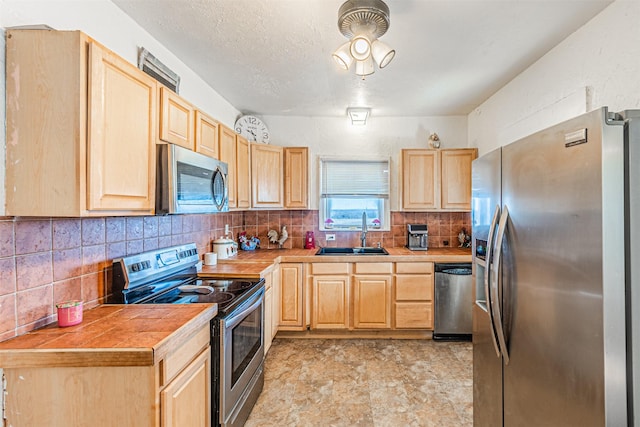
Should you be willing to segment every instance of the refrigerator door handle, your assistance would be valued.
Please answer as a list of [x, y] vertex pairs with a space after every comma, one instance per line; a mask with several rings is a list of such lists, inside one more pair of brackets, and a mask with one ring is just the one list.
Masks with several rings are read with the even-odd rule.
[[487, 310], [489, 314], [491, 327], [491, 335], [497, 357], [500, 357], [501, 353], [498, 341], [496, 329], [494, 325], [493, 300], [490, 293], [491, 271], [494, 237], [496, 227], [500, 218], [500, 206], [496, 205], [493, 217], [490, 226], [487, 244], [486, 263], [484, 278], [484, 287], [487, 304]]
[[499, 274], [501, 270], [501, 264], [502, 250], [509, 214], [507, 206], [505, 205], [502, 211], [496, 239], [496, 252], [494, 262], [491, 267], [496, 268], [492, 273], [490, 291], [495, 289], [496, 303], [492, 305], [494, 317], [494, 326], [497, 332], [497, 336], [504, 360], [505, 364], [509, 364], [509, 355], [506, 343], [506, 339], [504, 331], [502, 315], [500, 305], [498, 299]]

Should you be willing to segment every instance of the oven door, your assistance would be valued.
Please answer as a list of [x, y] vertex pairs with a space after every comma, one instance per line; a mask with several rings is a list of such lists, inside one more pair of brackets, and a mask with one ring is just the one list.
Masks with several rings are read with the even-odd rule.
[[221, 373], [220, 378], [220, 421], [225, 425], [238, 405], [244, 400], [243, 394], [249, 394], [248, 386], [252, 383], [252, 379], [259, 370], [264, 358], [264, 311], [263, 307], [264, 297], [264, 288], [262, 288], [247, 301], [225, 317], [220, 320], [221, 357], [220, 364]]

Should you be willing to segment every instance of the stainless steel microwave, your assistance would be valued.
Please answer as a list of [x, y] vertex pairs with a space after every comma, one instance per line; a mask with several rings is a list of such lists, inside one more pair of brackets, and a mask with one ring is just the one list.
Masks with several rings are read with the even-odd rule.
[[159, 144], [157, 148], [156, 193], [156, 214], [218, 213], [228, 211], [228, 190], [227, 181], [228, 167], [226, 163], [172, 144]]

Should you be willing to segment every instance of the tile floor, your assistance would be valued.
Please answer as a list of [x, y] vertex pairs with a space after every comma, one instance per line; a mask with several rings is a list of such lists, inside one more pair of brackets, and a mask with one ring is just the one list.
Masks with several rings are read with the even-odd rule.
[[265, 361], [265, 387], [245, 426], [249, 427], [282, 426], [439, 426], [472, 426], [472, 343], [462, 342], [435, 342], [430, 340], [300, 339], [287, 339], [277, 338], [273, 343]]

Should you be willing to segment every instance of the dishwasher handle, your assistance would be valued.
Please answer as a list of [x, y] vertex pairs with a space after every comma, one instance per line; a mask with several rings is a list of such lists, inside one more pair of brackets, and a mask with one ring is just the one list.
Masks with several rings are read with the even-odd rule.
[[436, 263], [434, 267], [435, 267], [435, 272], [438, 273], [458, 275], [471, 275], [472, 271], [471, 263]]

